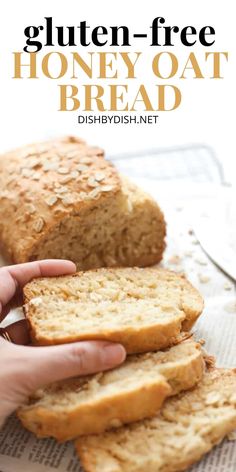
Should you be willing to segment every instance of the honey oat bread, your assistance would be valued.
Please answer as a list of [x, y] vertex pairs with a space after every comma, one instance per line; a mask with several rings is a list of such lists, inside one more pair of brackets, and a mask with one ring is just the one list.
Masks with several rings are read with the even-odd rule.
[[162, 212], [153, 199], [126, 179], [120, 177], [117, 171], [111, 163], [105, 160], [103, 151], [99, 148], [90, 146], [74, 136], [41, 143], [29, 145], [8, 153], [0, 157], [0, 242], [5, 255], [12, 261], [17, 263], [46, 258], [64, 258], [73, 260], [80, 270], [106, 266], [142, 266], [154, 264], [161, 260], [165, 244], [165, 224]]
[[198, 461], [227, 435], [236, 428], [236, 370], [228, 370], [214, 369], [206, 374], [203, 381], [196, 387], [188, 392], [182, 393], [177, 396], [166, 400], [160, 413], [154, 417], [119, 429], [113, 432], [108, 432], [98, 436], [90, 436], [77, 439], [76, 446], [85, 472], [176, 472], [184, 471], [194, 463]]
[[188, 340], [174, 346], [165, 351], [128, 356], [123, 365], [115, 369], [87, 377], [81, 377], [55, 383], [43, 389], [38, 390], [32, 397], [27, 405], [20, 409], [18, 415], [25, 427], [40, 437], [52, 436], [59, 440], [68, 440], [83, 435], [101, 433], [108, 429], [116, 427], [154, 415], [161, 406], [167, 396], [174, 395], [195, 385], [201, 380], [204, 369], [204, 363], [200, 345], [192, 340]]
[[146, 352], [156, 350], [170, 346], [181, 331], [189, 330], [202, 311], [203, 301], [199, 293], [186, 279], [183, 275], [153, 267], [151, 268], [105, 268], [82, 272], [67, 276], [36, 279], [25, 286], [24, 291], [24, 308], [26, 316], [29, 321], [32, 343], [41, 345], [57, 344], [82, 340], [107, 340], [122, 343], [128, 353]]

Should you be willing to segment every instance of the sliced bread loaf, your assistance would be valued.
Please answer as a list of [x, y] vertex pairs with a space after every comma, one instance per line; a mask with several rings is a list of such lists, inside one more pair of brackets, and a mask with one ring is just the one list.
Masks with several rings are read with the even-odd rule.
[[27, 405], [20, 409], [18, 414], [24, 426], [41, 437], [52, 436], [59, 440], [68, 440], [80, 435], [99, 433], [111, 428], [116, 427], [154, 415], [161, 406], [167, 396], [176, 394], [192, 387], [202, 378], [204, 367], [203, 358], [200, 345], [189, 339], [165, 351], [129, 356], [123, 365], [113, 370], [84, 378], [77, 378], [55, 383], [36, 392]]
[[220, 370], [216, 369], [206, 374], [203, 381], [191, 391], [183, 393], [166, 401], [160, 413], [153, 418], [124, 427], [112, 432], [108, 432], [102, 435], [80, 438], [75, 444], [85, 472], [175, 472], [185, 470], [209, 451], [236, 427], [236, 370]]
[[36, 344], [44, 345], [96, 339], [108, 340], [122, 343], [128, 353], [147, 352], [170, 346], [178, 334], [183, 330], [188, 330], [193, 324], [201, 313], [203, 306], [203, 301], [199, 293], [182, 275], [172, 272], [155, 268], [121, 268], [117, 269], [99, 269], [92, 271], [82, 272], [69, 276], [36, 279], [24, 287], [25, 305], [25, 312], [30, 324], [32, 341]]
[[103, 150], [97, 147], [89, 146], [77, 137], [67, 137], [46, 142], [29, 145], [0, 156], [0, 242], [6, 255], [13, 261], [17, 263], [46, 258], [64, 258], [73, 260], [80, 270], [109, 266], [143, 266], [160, 262], [165, 246], [165, 224], [163, 214], [154, 200], [125, 179], [121, 178], [111, 162], [105, 160]]

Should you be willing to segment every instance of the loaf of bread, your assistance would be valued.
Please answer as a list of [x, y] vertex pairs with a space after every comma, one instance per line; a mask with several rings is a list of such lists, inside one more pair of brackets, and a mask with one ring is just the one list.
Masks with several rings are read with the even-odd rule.
[[0, 241], [3, 251], [7, 258], [16, 263], [47, 258], [66, 258], [74, 261], [80, 270], [110, 266], [142, 266], [151, 265], [161, 260], [165, 244], [165, 224], [162, 212], [153, 199], [126, 179], [121, 177], [111, 163], [104, 159], [103, 151], [99, 148], [86, 145], [82, 140], [72, 137], [30, 145], [8, 153], [0, 157]]
[[24, 291], [24, 308], [26, 316], [29, 322], [32, 342], [39, 345], [57, 344], [82, 340], [107, 340], [122, 343], [128, 353], [135, 353], [152, 351], [167, 347], [171, 345], [180, 332], [190, 329], [202, 311], [203, 301], [199, 293], [186, 279], [183, 275], [153, 267], [154, 268], [105, 268], [82, 272], [67, 276], [36, 279], [25, 286]]
[[216, 369], [206, 374], [203, 381], [194, 389], [167, 400], [159, 414], [153, 418], [124, 427], [112, 432], [108, 432], [98, 436], [79, 438], [76, 443], [76, 447], [85, 472], [176, 472], [184, 471], [209, 451], [227, 435], [236, 428], [236, 370], [220, 370]]
[[81, 435], [94, 434], [154, 415], [161, 406], [166, 397], [175, 394], [192, 387], [201, 380], [204, 369], [204, 363], [200, 345], [193, 341], [188, 340], [174, 346], [165, 351], [129, 356], [123, 365], [115, 369], [92, 376], [72, 379], [55, 383], [43, 389], [38, 390], [30, 399], [28, 404], [19, 410], [18, 415], [25, 427], [40, 437], [52, 436], [59, 440], [68, 440]]

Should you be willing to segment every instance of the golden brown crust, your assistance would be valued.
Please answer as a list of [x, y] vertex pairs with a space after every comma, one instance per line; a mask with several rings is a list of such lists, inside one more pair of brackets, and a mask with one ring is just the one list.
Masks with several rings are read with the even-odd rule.
[[[68, 137], [29, 145], [6, 154], [0, 157], [0, 242], [4, 255], [9, 262], [23, 262], [48, 258], [61, 258], [73, 260], [81, 271], [97, 267], [126, 266], [147, 266], [160, 262], [165, 246], [165, 235], [166, 227], [163, 214], [154, 200], [125, 178], [121, 178], [112, 164], [105, 160], [102, 149], [88, 146], [79, 138]], [[12, 231], [13, 226], [16, 230]]]
[[56, 225], [67, 216], [86, 211], [93, 208], [94, 204], [101, 203], [108, 198], [114, 198], [121, 188], [120, 179], [112, 164], [105, 160], [103, 151], [99, 148], [86, 145], [81, 139], [72, 137], [61, 138], [43, 143], [32, 144], [2, 155], [0, 161], [0, 239], [5, 252], [11, 260], [17, 263], [30, 260], [37, 243]]
[[56, 339], [46, 335], [42, 336], [37, 332], [37, 328], [33, 320], [27, 311], [25, 311], [27, 318], [30, 323], [30, 334], [31, 340], [34, 345], [42, 346], [68, 343], [73, 342], [95, 340], [101, 340], [120, 343], [125, 347], [127, 354], [147, 352], [165, 348], [175, 344], [175, 340], [181, 330], [181, 320], [177, 319], [171, 322], [167, 325], [160, 326], [159, 324], [146, 327], [142, 327], [142, 330], [129, 327], [125, 329], [119, 330], [117, 329], [111, 332], [105, 331], [105, 330], [101, 333], [96, 334], [92, 333], [85, 334], [75, 333], [74, 335], [62, 336]]

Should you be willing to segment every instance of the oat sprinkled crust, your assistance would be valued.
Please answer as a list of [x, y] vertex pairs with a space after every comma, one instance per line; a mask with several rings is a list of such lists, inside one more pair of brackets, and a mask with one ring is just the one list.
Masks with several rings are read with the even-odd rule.
[[8, 153], [0, 157], [0, 243], [4, 252], [12, 262], [18, 263], [46, 258], [65, 258], [73, 260], [77, 265], [78, 269], [85, 270], [98, 267], [115, 266], [151, 265], [160, 261], [165, 247], [165, 222], [161, 210], [152, 198], [120, 175], [111, 163], [105, 159], [103, 151], [97, 147], [89, 146], [78, 138], [68, 137], [63, 139], [59, 139], [27, 146]]
[[[101, 202], [109, 196], [114, 196], [120, 189], [120, 179], [112, 164], [105, 160], [103, 150], [97, 147], [89, 146], [82, 140], [74, 137], [67, 137], [60, 139], [29, 145], [1, 156], [0, 161], [0, 232], [2, 244], [13, 261], [20, 262], [28, 260], [34, 251], [34, 247], [51, 226], [59, 222], [67, 216], [81, 212], [93, 206], [95, 200]], [[14, 226], [18, 231], [11, 231]], [[108, 193], [108, 184], [110, 189]]]

